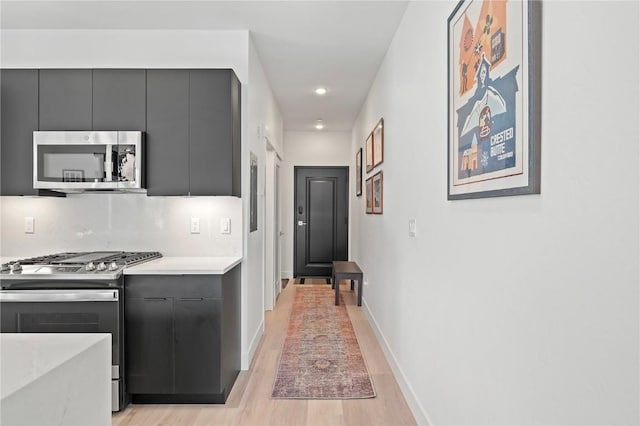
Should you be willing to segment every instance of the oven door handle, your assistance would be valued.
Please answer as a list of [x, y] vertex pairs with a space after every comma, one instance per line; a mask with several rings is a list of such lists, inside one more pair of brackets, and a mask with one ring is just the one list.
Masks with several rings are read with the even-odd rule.
[[0, 292], [0, 301], [7, 302], [118, 302], [119, 298], [119, 294], [117, 290], [4, 290]]

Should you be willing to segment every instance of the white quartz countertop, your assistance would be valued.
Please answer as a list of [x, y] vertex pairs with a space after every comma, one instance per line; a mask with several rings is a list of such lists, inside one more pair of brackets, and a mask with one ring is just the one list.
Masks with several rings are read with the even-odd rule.
[[126, 268], [123, 273], [126, 275], [222, 275], [229, 271], [242, 261], [242, 257], [164, 257]]
[[111, 424], [112, 390], [111, 369], [111, 335], [107, 333], [86, 334], [76, 333], [69, 334], [61, 333], [46, 334], [36, 333], [2, 333], [0, 337], [0, 387], [1, 391], [0, 408], [0, 424], [11, 425], [22, 425], [107, 426]]
[[1, 397], [3, 399], [73, 358], [104, 339], [108, 342], [107, 346], [111, 348], [111, 335], [107, 333], [57, 333], [53, 334], [43, 333], [0, 333], [0, 351], [1, 355], [0, 368], [2, 374], [0, 375]]

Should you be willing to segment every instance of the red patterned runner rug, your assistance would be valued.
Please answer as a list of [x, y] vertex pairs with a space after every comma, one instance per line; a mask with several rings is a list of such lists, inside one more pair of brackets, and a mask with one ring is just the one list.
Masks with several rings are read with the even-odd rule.
[[334, 305], [334, 293], [330, 286], [297, 286], [286, 337], [280, 359], [272, 396], [276, 398], [321, 399], [347, 399], [375, 397], [375, 392], [341, 294], [339, 307]]

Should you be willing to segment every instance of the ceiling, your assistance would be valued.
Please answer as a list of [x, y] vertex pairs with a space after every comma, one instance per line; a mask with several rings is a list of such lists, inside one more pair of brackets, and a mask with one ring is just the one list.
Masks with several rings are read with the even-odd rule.
[[[322, 118], [326, 126], [325, 131], [350, 131], [407, 6], [408, 1], [136, 1], [103, 1], [89, 0], [61, 1], [1, 0], [0, 26], [4, 29], [115, 29], [231, 30], [246, 29], [251, 31], [252, 37], [284, 119], [284, 130], [314, 130], [315, 120]], [[328, 93], [322, 97], [315, 95], [313, 89], [318, 86], [327, 87]]]

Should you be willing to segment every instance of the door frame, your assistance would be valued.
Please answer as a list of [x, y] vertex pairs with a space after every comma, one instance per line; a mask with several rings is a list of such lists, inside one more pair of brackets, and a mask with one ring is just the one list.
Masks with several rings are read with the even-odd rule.
[[349, 194], [350, 170], [350, 166], [294, 166], [293, 187], [293, 241], [293, 276], [294, 278], [298, 276], [297, 263], [297, 239], [298, 241], [297, 235], [298, 229], [296, 217], [297, 216], [296, 207], [296, 181], [297, 171], [300, 169], [341, 169], [346, 170], [347, 175], [346, 182], [346, 204], [345, 204], [347, 220], [346, 226], [347, 240], [347, 254], [350, 253], [350, 240], [349, 235], [351, 219], [350, 216], [350, 198]]
[[280, 194], [280, 184], [276, 179], [277, 175], [276, 170], [281, 168], [281, 159], [274, 147], [267, 138], [267, 148], [265, 164], [265, 207], [264, 212], [265, 216], [264, 247], [264, 261], [263, 265], [264, 271], [263, 290], [264, 294], [263, 305], [265, 311], [269, 311], [274, 309], [276, 300], [281, 288], [280, 275], [280, 265], [275, 263], [279, 261], [280, 240], [281, 220], [279, 216], [279, 203], [278, 198]]

